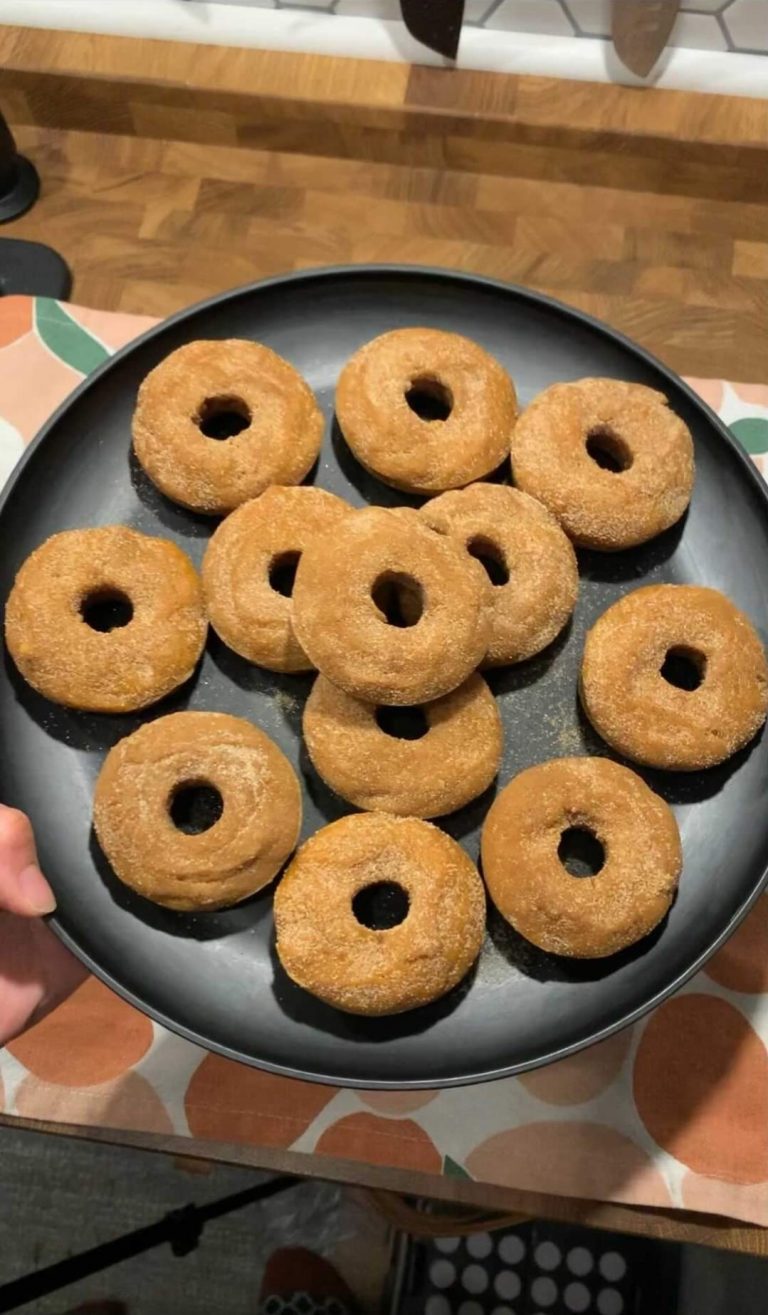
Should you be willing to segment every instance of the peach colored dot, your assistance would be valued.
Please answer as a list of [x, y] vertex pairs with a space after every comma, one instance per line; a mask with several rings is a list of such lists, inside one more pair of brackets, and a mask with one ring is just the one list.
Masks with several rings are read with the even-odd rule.
[[27, 441], [31, 440], [53, 411], [81, 380], [82, 375], [50, 353], [33, 334], [5, 345], [2, 358], [3, 380], [2, 415]]
[[67, 314], [111, 350], [116, 351], [157, 323], [155, 317], [123, 314], [119, 312], [107, 312], [69, 304], [67, 308]]
[[376, 1091], [362, 1091], [358, 1093], [360, 1100], [372, 1109], [380, 1113], [388, 1115], [398, 1115], [410, 1112], [420, 1108], [436, 1099], [437, 1093], [432, 1091], [402, 1091], [398, 1092]]
[[715, 412], [719, 411], [723, 398], [723, 383], [719, 380], [687, 377], [686, 381], [689, 385]]
[[119, 1079], [95, 1088], [75, 1089], [43, 1082], [31, 1075], [26, 1077], [16, 1093], [15, 1112], [23, 1117], [92, 1126], [157, 1133], [173, 1133], [173, 1124], [155, 1089], [139, 1074], [129, 1072]]
[[466, 1169], [476, 1180], [530, 1191], [662, 1206], [670, 1203], [669, 1191], [660, 1173], [649, 1158], [629, 1139], [607, 1126], [595, 1123], [570, 1121], [566, 1122], [538, 1122], [495, 1134], [475, 1148], [464, 1160]]
[[34, 1027], [10, 1043], [8, 1049], [28, 1070], [43, 1081], [74, 1087], [90, 1086], [108, 1081], [127, 1071], [141, 1059], [152, 1043], [153, 1032], [150, 1020], [126, 1003], [95, 978], [89, 977], [66, 1001]]
[[0, 309], [0, 348], [16, 340], [32, 329], [32, 312], [33, 302], [31, 297], [16, 295], [3, 297]]
[[385, 1166], [436, 1173], [440, 1173], [442, 1168], [441, 1157], [428, 1134], [414, 1121], [407, 1119], [388, 1120], [366, 1112], [360, 1112], [344, 1117], [323, 1132], [314, 1148], [316, 1152]]
[[192, 1134], [209, 1139], [277, 1147], [289, 1147], [307, 1128], [337, 1092], [334, 1088], [283, 1077], [247, 1067], [211, 1054], [204, 1059], [191, 1078], [185, 1097], [185, 1109]]
[[735, 395], [748, 404], [753, 405], [768, 407], [768, 386], [761, 384], [735, 383], [731, 385]]
[[640, 1117], [656, 1142], [693, 1171], [742, 1183], [753, 1183], [768, 1177], [768, 1051], [745, 1017], [728, 1002], [702, 994], [692, 994], [669, 1001], [653, 1014], [643, 1033], [635, 1058], [634, 1095]]
[[725, 1182], [709, 1177], [701, 1176], [688, 1172], [682, 1181], [682, 1195], [685, 1206], [690, 1209], [703, 1212], [719, 1214], [731, 1218], [745, 1220], [768, 1228], [768, 1181], [747, 1185]]
[[556, 1105], [579, 1104], [592, 1099], [612, 1083], [620, 1071], [630, 1045], [631, 1032], [627, 1029], [607, 1040], [568, 1058], [519, 1076], [519, 1080], [531, 1094], [541, 1101]]
[[709, 961], [704, 970], [706, 974], [721, 985], [733, 990], [748, 993], [768, 992], [768, 895], [764, 894], [720, 951]]

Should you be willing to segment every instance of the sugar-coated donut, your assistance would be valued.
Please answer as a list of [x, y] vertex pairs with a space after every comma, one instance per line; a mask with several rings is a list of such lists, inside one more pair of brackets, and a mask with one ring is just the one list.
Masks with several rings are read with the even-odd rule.
[[713, 589], [690, 585], [651, 585], [633, 591], [612, 604], [587, 634], [580, 676], [581, 703], [595, 730], [617, 751], [639, 763], [664, 769], [688, 771], [717, 765], [748, 744], [765, 721], [768, 710], [768, 666], [763, 645], [749, 619], [721, 593]]
[[204, 647], [207, 630], [200, 578], [186, 554], [171, 541], [150, 537], [119, 525], [58, 532], [33, 552], [21, 566], [5, 608], [6, 645], [20, 673], [37, 692], [58, 703], [83, 710], [115, 713], [141, 709], [164, 697], [191, 676]]
[[677, 522], [689, 505], [694, 479], [694, 450], [688, 426], [670, 409], [664, 395], [643, 385], [609, 379], [589, 378], [550, 386], [530, 403], [516, 424], [510, 443], [514, 484], [546, 505], [577, 545], [607, 551], [626, 549], [648, 541]]
[[[482, 883], [474, 865], [457, 843], [426, 821], [374, 813], [349, 815], [321, 829], [299, 849], [276, 889], [274, 904], [277, 953], [286, 972], [297, 984], [334, 1007], [356, 1014], [377, 1015], [399, 1013], [438, 999], [463, 979], [479, 954], [484, 935], [485, 903]], [[360, 903], [368, 896], [381, 897], [383, 905], [390, 894], [400, 898], [402, 920], [389, 919], [386, 928], [375, 930]]]
[[[673, 900], [682, 866], [682, 853], [678, 827], [670, 807], [632, 771], [605, 758], [569, 758], [550, 761], [523, 771], [500, 792], [486, 817], [481, 840], [483, 872], [490, 896], [502, 916], [525, 938], [549, 953], [580, 958], [604, 957], [627, 947], [651, 932], [665, 916]], [[589, 835], [603, 850], [603, 863], [594, 875], [573, 876], [560, 856], [564, 839], [572, 832]]]
[[133, 445], [137, 457], [150, 479], [170, 499], [194, 511], [220, 515], [261, 494], [270, 484], [298, 485], [316, 460], [322, 440], [323, 418], [311, 389], [294, 367], [266, 346], [255, 342], [234, 339], [190, 342], [174, 351], [149, 373], [140, 386], [133, 421]]
[[[352, 510], [346, 502], [325, 490], [304, 486], [293, 488], [273, 486], [257, 498], [237, 508], [220, 525], [210, 540], [201, 568], [209, 620], [224, 643], [250, 661], [274, 671], [293, 672], [312, 670], [312, 664], [294, 634], [291, 576], [305, 547], [315, 535], [332, 530], [339, 520]], [[286, 571], [285, 583], [279, 578], [279, 571]]]
[[315, 537], [304, 552], [297, 568], [293, 597], [295, 635], [313, 663], [332, 683], [366, 701], [382, 704], [415, 704], [432, 700], [458, 687], [482, 659], [488, 647], [490, 585], [483, 569], [454, 538], [434, 533], [414, 509], [369, 507], [346, 516], [329, 535]]
[[[270, 883], [296, 845], [301, 821], [301, 791], [290, 762], [264, 732], [243, 719], [221, 713], [186, 711], [148, 722], [109, 751], [96, 784], [93, 823], [98, 840], [118, 879], [148, 899], [175, 910], [217, 909], [237, 903]], [[191, 834], [173, 821], [177, 806], [184, 803], [184, 794], [202, 788], [220, 798], [216, 819], [206, 818], [207, 828]]]
[[[322, 675], [317, 677], [304, 709], [303, 732], [309, 755], [318, 773], [335, 792], [358, 808], [424, 818], [440, 816], [464, 806], [483, 792], [495, 778], [500, 764], [503, 740], [501, 720], [495, 700], [482, 676], [473, 673], [458, 689], [415, 710], [378, 708], [338, 689]], [[421, 732], [418, 738], [403, 738], [415, 732]], [[399, 718], [412, 719], [401, 724]]]
[[462, 490], [447, 492], [425, 504], [420, 513], [437, 531], [458, 536], [471, 554], [495, 567], [491, 603], [491, 634], [483, 665], [494, 666], [519, 662], [534, 656], [551, 643], [569, 620], [578, 596], [578, 570], [574, 549], [552, 514], [535, 499], [516, 489], [489, 483], [476, 483]]
[[469, 338], [435, 329], [413, 327], [388, 331], [360, 348], [343, 369], [336, 390], [336, 413], [343, 435], [356, 458], [367, 469], [395, 488], [428, 494], [465, 485], [490, 473], [508, 457], [510, 435], [517, 415], [516, 393], [511, 379], [496, 359]]

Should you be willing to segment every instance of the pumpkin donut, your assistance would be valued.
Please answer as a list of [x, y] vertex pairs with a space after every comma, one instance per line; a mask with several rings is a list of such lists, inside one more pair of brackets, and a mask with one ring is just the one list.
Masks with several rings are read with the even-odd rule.
[[311, 389], [293, 366], [263, 344], [235, 339], [191, 342], [174, 351], [148, 374], [140, 386], [133, 421], [133, 444], [137, 458], [151, 480], [168, 498], [196, 512], [223, 515], [275, 484], [300, 484], [319, 454], [324, 421]]
[[369, 507], [344, 517], [331, 534], [314, 537], [299, 560], [293, 594], [293, 619], [297, 638], [315, 666], [334, 684], [361, 699], [378, 704], [416, 704], [440, 697], [460, 685], [483, 658], [488, 646], [490, 585], [482, 567], [452, 538], [434, 533], [414, 509]]
[[[670, 807], [632, 771], [605, 758], [567, 758], [546, 762], [523, 771], [500, 792], [486, 817], [481, 840], [483, 872], [490, 896], [502, 916], [524, 937], [546, 952], [580, 958], [596, 958], [611, 955], [644, 937], [664, 918], [674, 897], [683, 861], [678, 827]], [[572, 875], [568, 850], [586, 841], [596, 852], [592, 875]]]
[[718, 765], [749, 743], [765, 721], [768, 710], [768, 666], [763, 646], [749, 619], [720, 592], [699, 586], [670, 584], [643, 587], [623, 596], [604, 613], [587, 634], [580, 676], [580, 699], [593, 727], [616, 751], [640, 763], [669, 770], [691, 771]]
[[513, 479], [517, 487], [539, 499], [555, 515], [574, 544], [607, 552], [626, 549], [648, 541], [676, 523], [689, 505], [694, 479], [694, 455], [692, 437], [685, 423], [670, 410], [665, 396], [643, 385], [609, 379], [591, 378], [550, 386], [531, 402], [515, 426], [511, 443]]
[[117, 877], [147, 899], [175, 910], [219, 909], [243, 900], [271, 882], [295, 846], [301, 824], [301, 791], [290, 762], [264, 732], [245, 720], [222, 713], [187, 711], [156, 719], [120, 741], [108, 753], [96, 785], [93, 817], [97, 838]]
[[240, 506], [223, 521], [211, 538], [203, 560], [202, 575], [209, 620], [224, 643], [246, 659], [268, 669], [281, 672], [311, 671], [312, 664], [295, 636], [292, 617], [292, 578], [303, 550], [315, 535], [331, 530], [351, 509], [345, 501], [324, 490], [306, 486], [291, 488], [276, 486], [267, 489], [260, 497]]
[[501, 720], [495, 700], [482, 677], [473, 673], [458, 689], [417, 709], [377, 708], [342, 691], [321, 675], [316, 679], [304, 708], [303, 733], [311, 760], [324, 781], [344, 799], [362, 809], [428, 818], [439, 816], [461, 808], [488, 788], [499, 770], [503, 739]]
[[277, 953], [286, 972], [298, 985], [338, 1009], [357, 1014], [382, 1015], [403, 1012], [438, 999], [463, 979], [477, 958], [484, 938], [485, 902], [482, 883], [474, 865], [457, 843], [428, 822], [373, 813], [349, 815], [321, 829], [300, 848], [278, 885], [274, 901]]
[[483, 665], [494, 666], [525, 661], [549, 645], [566, 625], [578, 597], [578, 569], [573, 547], [553, 516], [537, 500], [522, 492], [502, 485], [478, 483], [460, 491], [447, 492], [425, 504], [420, 513], [434, 530], [459, 537], [470, 554], [485, 562], [493, 584], [491, 603], [491, 634]]
[[510, 435], [518, 412], [514, 384], [500, 364], [479, 345], [463, 336], [435, 329], [413, 327], [389, 331], [361, 347], [344, 367], [336, 389], [336, 414], [345, 439], [360, 464], [387, 483], [405, 491], [428, 494], [463, 486], [490, 473], [508, 457]]
[[51, 537], [29, 556], [19, 570], [5, 610], [5, 644], [22, 676], [36, 691], [54, 702], [87, 711], [121, 713], [142, 709], [164, 697], [191, 676], [204, 647], [207, 631], [200, 579], [191, 561], [177, 545], [118, 525], [61, 532]]

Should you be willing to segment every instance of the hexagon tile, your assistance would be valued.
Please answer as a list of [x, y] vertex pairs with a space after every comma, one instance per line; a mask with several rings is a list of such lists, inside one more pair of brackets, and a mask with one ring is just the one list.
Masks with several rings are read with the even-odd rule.
[[[465, 0], [465, 23], [493, 30], [575, 37], [608, 37], [611, 23], [611, 0]], [[768, 0], [682, 0], [682, 7], [671, 38], [672, 45], [700, 49], [768, 54]], [[217, 2], [269, 8], [393, 20], [400, 17], [399, 0], [213, 0]]]

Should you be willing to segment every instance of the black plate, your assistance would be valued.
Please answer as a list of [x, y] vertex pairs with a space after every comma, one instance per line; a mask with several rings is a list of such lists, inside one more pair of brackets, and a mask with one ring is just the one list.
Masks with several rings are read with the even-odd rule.
[[[678, 899], [662, 929], [633, 949], [609, 960], [577, 963], [540, 953], [490, 915], [488, 939], [474, 976], [437, 1004], [392, 1019], [364, 1020], [337, 1013], [290, 984], [274, 958], [270, 891], [230, 911], [200, 916], [171, 914], [144, 901], [116, 883], [91, 840], [90, 815], [93, 786], [106, 749], [138, 726], [141, 716], [96, 716], [65, 711], [32, 694], [9, 664], [0, 692], [0, 798], [28, 810], [36, 827], [42, 861], [60, 901], [53, 924], [60, 935], [106, 983], [158, 1020], [205, 1046], [276, 1071], [350, 1085], [406, 1087], [448, 1085], [502, 1076], [552, 1060], [609, 1034], [660, 1001], [701, 965], [734, 928], [763, 885], [768, 859], [768, 740], [763, 739], [719, 770], [685, 776], [645, 772], [650, 784], [674, 806], [684, 840], [685, 866]], [[764, 636], [768, 617], [768, 497], [757, 473], [721, 424], [677, 377], [615, 332], [546, 298], [492, 281], [414, 268], [357, 268], [304, 273], [228, 293], [174, 317], [129, 346], [88, 379], [53, 417], [21, 463], [0, 506], [0, 596], [6, 597], [19, 564], [47, 536], [65, 528], [120, 522], [177, 540], [199, 563], [213, 523], [173, 507], [150, 486], [128, 455], [131, 414], [139, 382], [168, 352], [195, 338], [235, 336], [262, 340], [291, 360], [309, 381], [328, 417], [328, 431], [318, 469], [309, 477], [355, 503], [406, 501], [364, 473], [351, 457], [333, 424], [334, 384], [342, 364], [362, 342], [394, 326], [424, 324], [467, 333], [493, 352], [515, 378], [523, 404], [551, 382], [594, 375], [620, 377], [661, 389], [694, 433], [697, 462], [696, 494], [685, 522], [644, 548], [620, 555], [581, 554], [581, 595], [571, 628], [545, 655], [491, 676], [507, 732], [500, 784], [528, 765], [566, 753], [605, 752], [578, 715], [575, 682], [585, 629], [618, 596], [648, 581], [694, 582], [720, 588], [750, 615]], [[185, 707], [223, 710], [255, 720], [278, 742], [302, 775], [305, 809], [303, 836], [349, 810], [315, 776], [300, 745], [300, 717], [309, 679], [275, 676], [248, 665], [212, 638], [197, 678], [150, 716]], [[477, 859], [479, 829], [491, 792], [443, 824]]]

